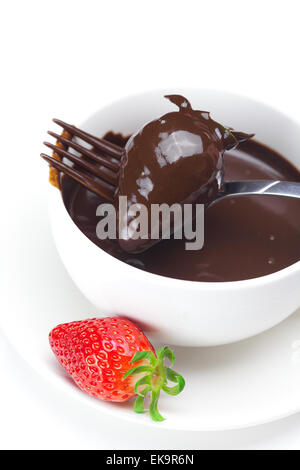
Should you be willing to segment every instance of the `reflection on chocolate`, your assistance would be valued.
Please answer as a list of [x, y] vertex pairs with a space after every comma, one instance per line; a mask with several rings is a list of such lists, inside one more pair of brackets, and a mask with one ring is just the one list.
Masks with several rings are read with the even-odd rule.
[[[238, 132], [232, 132], [212, 119], [207, 111], [193, 110], [187, 99], [179, 95], [169, 95], [165, 96], [180, 109], [170, 112], [144, 125], [138, 132], [131, 136], [125, 147], [125, 153], [122, 159], [119, 183], [119, 189], [117, 196], [127, 196], [129, 207], [135, 204], [142, 204], [147, 207], [149, 216], [151, 204], [159, 204], [166, 203], [170, 206], [175, 203], [197, 203], [205, 204], [215, 199], [222, 180], [224, 151], [233, 147], [252, 136]], [[134, 253], [142, 252], [158, 242], [150, 239], [150, 230], [147, 241], [140, 238], [135, 240], [131, 238], [118, 240], [123, 250]], [[135, 219], [129, 216], [125, 228]], [[150, 216], [147, 224], [150, 228]]]
[[[254, 278], [275, 272], [300, 260], [300, 208], [298, 200], [266, 196], [248, 196], [226, 199], [211, 207], [206, 211], [205, 232], [205, 245], [201, 251], [188, 251], [184, 250], [185, 240], [165, 240], [143, 253], [137, 255], [125, 253], [115, 240], [98, 240], [96, 236], [96, 225], [100, 218], [96, 216], [96, 207], [105, 201], [68, 178], [63, 176], [62, 188], [65, 205], [72, 219], [82, 232], [97, 245], [113, 256], [139, 269], [169, 277], [197, 281], [233, 281]], [[232, 150], [225, 154], [225, 180], [277, 179], [300, 182], [300, 173], [279, 154], [255, 141], [248, 141], [240, 145], [238, 150]], [[111, 133], [105, 137], [116, 143], [125, 145], [126, 139], [120, 142], [120, 137]]]

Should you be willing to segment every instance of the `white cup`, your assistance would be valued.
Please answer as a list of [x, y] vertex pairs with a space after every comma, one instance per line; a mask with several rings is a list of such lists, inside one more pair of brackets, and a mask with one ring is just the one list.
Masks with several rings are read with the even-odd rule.
[[[234, 342], [255, 335], [277, 324], [295, 311], [300, 306], [300, 261], [278, 272], [255, 279], [231, 282], [194, 282], [169, 278], [146, 272], [124, 263], [113, 257], [92, 243], [76, 226], [65, 209], [60, 192], [50, 186], [49, 202], [54, 238], [63, 263], [76, 285], [95, 306], [95, 315], [123, 315], [138, 323], [154, 339], [164, 343], [188, 346], [209, 346]], [[170, 111], [170, 104], [162, 95], [173, 93], [182, 94], [190, 100], [194, 109], [209, 110], [215, 120], [238, 129], [255, 133], [257, 139], [281, 153], [300, 170], [300, 126], [275, 109], [245, 97], [219, 91], [183, 88], [179, 90], [157, 90], [121, 99], [99, 110], [79, 127], [100, 136], [109, 130], [130, 134], [146, 122]], [[84, 319], [88, 312], [81, 312]]]

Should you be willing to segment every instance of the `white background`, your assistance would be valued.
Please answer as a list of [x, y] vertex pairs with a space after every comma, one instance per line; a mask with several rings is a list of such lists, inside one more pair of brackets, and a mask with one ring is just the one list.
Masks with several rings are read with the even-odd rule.
[[[76, 123], [80, 122], [105, 103], [128, 94], [153, 88], [189, 86], [219, 88], [244, 94], [269, 103], [299, 120], [299, 56], [300, 38], [298, 2], [291, 0], [214, 1], [188, 0], [117, 1], [85, 0], [17, 1], [11, 0], [0, 5], [0, 38], [1, 58], [0, 62], [1, 146], [1, 191], [2, 231], [5, 230], [5, 200], [8, 190], [16, 192], [12, 171], [21, 172], [26, 170], [26, 159], [36, 159], [41, 175], [46, 177], [46, 168], [38, 158], [52, 116]], [[89, 412], [83, 413], [39, 378], [0, 335], [0, 448], [151, 448], [151, 431], [147, 430], [143, 436], [134, 436], [134, 429], [129, 433], [124, 423], [100, 421]], [[181, 441], [178, 435], [160, 435], [161, 448], [300, 448], [300, 416], [295, 416], [286, 420], [256, 429], [214, 434], [192, 434]], [[34, 183], [27, 174], [29, 192]], [[5, 307], [0, 314], [5, 315]]]

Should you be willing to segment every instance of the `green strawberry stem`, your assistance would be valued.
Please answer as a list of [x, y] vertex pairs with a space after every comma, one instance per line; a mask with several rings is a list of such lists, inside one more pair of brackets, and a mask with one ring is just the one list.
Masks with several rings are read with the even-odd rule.
[[[156, 351], [156, 355], [151, 351], [137, 351], [129, 363], [134, 363], [143, 360], [147, 360], [150, 365], [142, 365], [136, 366], [126, 372], [123, 377], [123, 380], [128, 377], [138, 374], [145, 374], [135, 382], [134, 390], [137, 395], [134, 406], [134, 411], [137, 413], [145, 413], [147, 410], [154, 421], [163, 421], [164, 419], [157, 409], [158, 402], [161, 390], [170, 395], [174, 396], [179, 394], [183, 389], [185, 385], [185, 381], [183, 377], [169, 367], [165, 367], [164, 362], [165, 358], [169, 359], [171, 363], [171, 367], [174, 364], [175, 358], [173, 351], [166, 346]], [[145, 398], [151, 392], [151, 402], [148, 410], [145, 409]], [[177, 385], [170, 387], [168, 384], [169, 380]]]

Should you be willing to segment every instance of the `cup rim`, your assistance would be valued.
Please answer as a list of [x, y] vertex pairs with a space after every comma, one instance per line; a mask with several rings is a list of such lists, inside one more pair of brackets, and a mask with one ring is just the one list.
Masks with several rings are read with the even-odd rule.
[[[241, 288], [254, 288], [257, 286], [267, 285], [274, 282], [278, 282], [293, 275], [300, 273], [300, 260], [293, 264], [273, 273], [266, 275], [248, 279], [231, 281], [196, 281], [174, 278], [142, 270], [134, 266], [128, 264], [114, 257], [92, 242], [79, 228], [72, 219], [67, 210], [63, 201], [61, 191], [56, 188], [50, 186], [49, 198], [54, 199], [54, 193], [60, 194], [59, 200], [72, 226], [80, 235], [83, 240], [85, 239], [89, 246], [96, 248], [95, 253], [101, 253], [102, 256], [109, 257], [112, 262], [116, 264], [116, 268], [128, 271], [128, 274], [135, 275], [145, 279], [147, 282], [171, 284], [178, 288], [179, 287], [202, 290], [222, 290], [232, 288], [240, 289]], [[99, 110], [104, 111], [119, 102], [130, 98], [134, 99], [145, 95], [149, 95], [158, 93], [162, 94], [176, 92], [178, 95], [183, 89], [185, 94], [188, 90], [195, 91], [199, 90], [203, 91], [220, 93], [234, 96], [242, 99], [246, 99], [254, 104], [262, 105], [272, 111], [273, 111], [300, 128], [300, 123], [285, 113], [275, 107], [264, 102], [242, 94], [229, 92], [221, 89], [190, 87], [180, 87], [174, 90], [174, 88], [162, 89], [160, 88], [148, 90], [133, 94], [129, 94], [120, 98], [114, 100], [87, 116], [80, 126], [84, 127], [86, 122], [99, 112]]]

